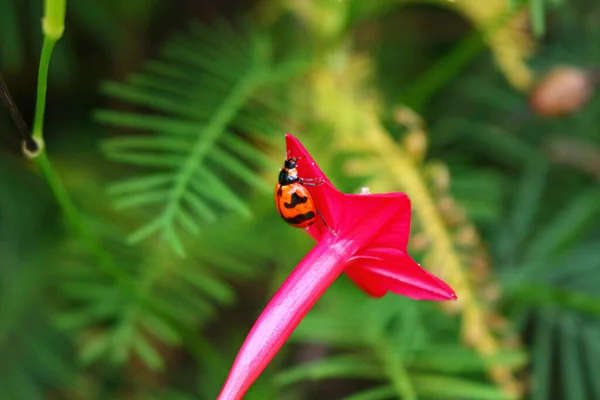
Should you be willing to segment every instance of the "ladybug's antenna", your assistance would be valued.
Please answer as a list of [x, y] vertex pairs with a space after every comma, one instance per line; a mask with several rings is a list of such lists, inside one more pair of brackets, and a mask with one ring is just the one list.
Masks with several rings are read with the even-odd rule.
[[39, 150], [39, 146], [32, 136], [10, 93], [6, 84], [1, 74], [0, 75], [0, 97], [3, 103], [8, 110], [23, 140], [25, 150], [31, 153], [35, 153]]

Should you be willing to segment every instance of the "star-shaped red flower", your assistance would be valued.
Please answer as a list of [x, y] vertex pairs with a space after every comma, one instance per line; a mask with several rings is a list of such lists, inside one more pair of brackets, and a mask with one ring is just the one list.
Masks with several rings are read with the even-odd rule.
[[371, 296], [380, 297], [389, 291], [416, 299], [433, 300], [446, 300], [457, 299], [454, 291], [444, 282], [421, 268], [407, 253], [407, 246], [410, 230], [411, 207], [409, 198], [403, 193], [369, 194], [344, 194], [338, 191], [326, 177], [300, 142], [290, 134], [286, 134], [287, 157], [299, 157], [297, 168], [300, 178], [322, 178], [325, 183], [315, 186], [307, 187], [317, 207], [330, 229], [319, 218], [306, 230], [318, 243], [298, 265], [269, 302], [248, 335], [235, 361], [225, 384], [217, 400], [239, 400], [268, 364], [309, 310], [328, 287], [342, 272], [346, 272], [354, 283]]

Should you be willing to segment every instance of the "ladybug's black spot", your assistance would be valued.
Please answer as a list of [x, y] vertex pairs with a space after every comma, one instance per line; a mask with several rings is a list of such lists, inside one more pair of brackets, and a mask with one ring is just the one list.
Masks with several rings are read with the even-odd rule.
[[311, 211], [304, 214], [300, 214], [290, 218], [285, 218], [284, 216], [284, 220], [289, 224], [292, 225], [296, 225], [301, 224], [301, 223], [315, 218], [315, 213]]
[[298, 194], [294, 192], [291, 196], [291, 203], [284, 203], [284, 207], [288, 209], [291, 209], [300, 204], [306, 203], [308, 201], [308, 197], [299, 196]]

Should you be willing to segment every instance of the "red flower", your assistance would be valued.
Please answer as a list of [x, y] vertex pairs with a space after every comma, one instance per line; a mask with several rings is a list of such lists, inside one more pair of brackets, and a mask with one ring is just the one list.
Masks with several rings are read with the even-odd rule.
[[380, 297], [389, 291], [416, 299], [433, 300], [445, 300], [456, 299], [455, 293], [446, 283], [424, 270], [406, 253], [410, 227], [411, 206], [408, 197], [402, 193], [372, 194], [342, 194], [329, 181], [300, 142], [290, 134], [286, 134], [287, 156], [301, 157], [296, 165], [301, 178], [324, 178], [324, 184], [308, 187], [316, 206], [329, 226], [336, 234], [332, 233], [319, 218], [306, 230], [318, 243], [300, 263], [272, 298], [249, 333], [235, 361], [225, 384], [217, 400], [231, 400], [240, 399], [278, 351], [309, 310], [329, 286], [342, 272], [346, 272], [354, 283], [371, 296]]

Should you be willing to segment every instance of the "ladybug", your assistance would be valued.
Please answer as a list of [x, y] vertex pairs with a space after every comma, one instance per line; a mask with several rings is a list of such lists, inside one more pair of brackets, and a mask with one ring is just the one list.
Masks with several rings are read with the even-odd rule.
[[306, 228], [310, 226], [315, 222], [317, 214], [323, 219], [325, 226], [329, 229], [322, 216], [316, 207], [308, 190], [305, 186], [318, 186], [324, 182], [323, 178], [309, 179], [298, 178], [297, 162], [301, 157], [290, 157], [285, 160], [282, 168], [279, 174], [278, 182], [275, 189], [275, 200], [278, 212], [289, 225], [299, 228]]

